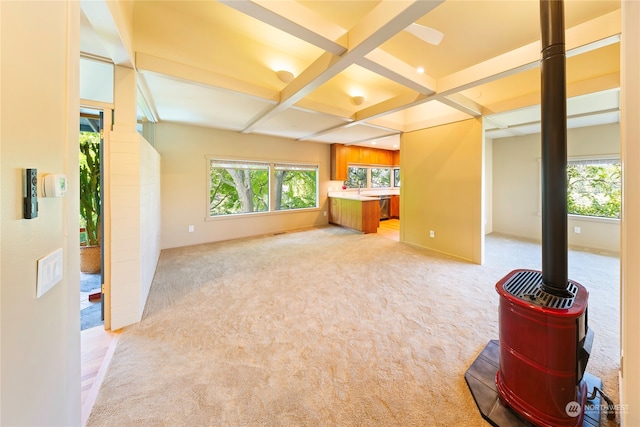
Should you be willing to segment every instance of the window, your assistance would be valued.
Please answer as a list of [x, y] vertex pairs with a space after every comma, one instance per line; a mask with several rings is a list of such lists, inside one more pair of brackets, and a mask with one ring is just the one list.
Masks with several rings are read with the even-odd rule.
[[275, 191], [274, 210], [282, 210], [309, 208], [313, 208], [317, 207], [317, 166], [279, 164], [274, 165], [275, 175], [274, 185]]
[[391, 168], [370, 168], [371, 178], [371, 188], [387, 188], [391, 187]]
[[349, 188], [368, 188], [367, 168], [359, 167], [349, 166], [347, 180], [344, 184]]
[[393, 168], [393, 176], [394, 181], [393, 186], [396, 187], [400, 187], [400, 170], [399, 168], [395, 168], [394, 170]]
[[613, 218], [619, 218], [621, 206], [621, 165], [619, 159], [589, 159], [585, 160], [569, 160], [567, 166], [568, 180], [567, 209], [570, 214], [594, 217]]
[[[209, 217], [308, 208], [316, 208], [318, 204], [317, 183], [317, 165], [274, 164], [265, 162], [239, 161], [234, 161], [210, 159], [209, 206]], [[270, 191], [272, 182], [274, 190]]]
[[259, 163], [210, 160], [210, 189], [209, 206], [210, 216], [227, 215], [242, 213], [265, 212], [269, 210], [269, 163]]

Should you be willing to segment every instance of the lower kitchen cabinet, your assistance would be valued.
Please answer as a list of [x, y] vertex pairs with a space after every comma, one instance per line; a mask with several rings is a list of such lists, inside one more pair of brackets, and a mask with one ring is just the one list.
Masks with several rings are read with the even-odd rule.
[[329, 222], [342, 226], [366, 233], [376, 233], [379, 225], [380, 209], [378, 200], [363, 200], [343, 198], [333, 198], [332, 196], [329, 200]]

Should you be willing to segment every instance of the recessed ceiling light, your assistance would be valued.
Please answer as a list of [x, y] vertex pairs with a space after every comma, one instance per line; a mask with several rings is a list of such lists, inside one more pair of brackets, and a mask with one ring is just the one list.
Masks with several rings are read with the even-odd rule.
[[393, 147], [394, 148], [398, 148], [398, 144], [394, 144]]
[[425, 71], [423, 67], [419, 67], [418, 66], [417, 71], [419, 74], [424, 74]]
[[372, 141], [371, 143], [372, 145], [376, 145], [376, 141]]

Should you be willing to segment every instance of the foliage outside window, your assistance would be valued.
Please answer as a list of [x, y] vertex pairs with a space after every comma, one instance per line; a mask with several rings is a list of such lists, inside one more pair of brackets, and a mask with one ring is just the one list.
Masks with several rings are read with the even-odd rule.
[[349, 188], [367, 188], [367, 168], [359, 167], [349, 166], [347, 180], [344, 184]]
[[371, 188], [389, 188], [391, 185], [391, 168], [370, 168], [371, 178]]
[[394, 169], [393, 170], [393, 186], [396, 187], [400, 187], [400, 169], [396, 168]]
[[275, 191], [274, 210], [280, 210], [310, 208], [317, 207], [317, 166], [277, 164], [274, 166], [275, 174], [275, 182], [274, 187]]
[[567, 166], [568, 180], [568, 214], [608, 218], [619, 218], [621, 209], [621, 165], [619, 159], [606, 159], [602, 160], [589, 160], [569, 161]]
[[[237, 214], [267, 212], [271, 210], [284, 210], [317, 207], [317, 166], [303, 165], [273, 164], [264, 162], [210, 160], [209, 207], [209, 213], [211, 217]], [[273, 209], [270, 209], [270, 192], [271, 182], [274, 182]]]

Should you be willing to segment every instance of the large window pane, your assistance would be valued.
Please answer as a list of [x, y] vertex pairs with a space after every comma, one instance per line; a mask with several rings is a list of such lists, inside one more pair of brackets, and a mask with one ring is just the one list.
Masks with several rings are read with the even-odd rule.
[[275, 167], [275, 188], [274, 210], [282, 210], [297, 209], [317, 207], [317, 166], [277, 164]]
[[367, 168], [348, 166], [348, 178], [345, 184], [348, 188], [367, 188]]
[[568, 213], [577, 215], [610, 218], [619, 218], [621, 206], [621, 165], [619, 159], [604, 159], [602, 160], [591, 160], [569, 161], [567, 166], [568, 180], [568, 192], [567, 196], [568, 204]]
[[210, 164], [210, 216], [258, 212], [265, 212], [269, 210], [269, 164], [259, 163], [225, 162], [212, 160]]
[[389, 188], [391, 185], [391, 168], [370, 168], [371, 176], [371, 188]]

